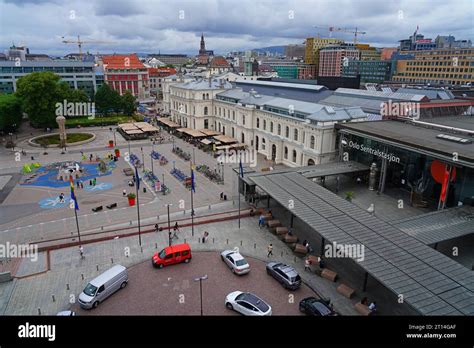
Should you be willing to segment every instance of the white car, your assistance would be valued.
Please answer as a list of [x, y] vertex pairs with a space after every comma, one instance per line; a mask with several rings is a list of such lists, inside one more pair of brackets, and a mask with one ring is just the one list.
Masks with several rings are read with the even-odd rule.
[[223, 261], [227, 264], [234, 274], [241, 275], [246, 274], [250, 272], [250, 267], [248, 263], [242, 255], [236, 250], [226, 250], [221, 253], [221, 257]]
[[272, 310], [270, 306], [264, 301], [257, 296], [251, 293], [238, 291], [234, 291], [226, 296], [225, 304], [228, 309], [234, 310], [244, 315], [249, 316], [269, 316], [272, 314]]

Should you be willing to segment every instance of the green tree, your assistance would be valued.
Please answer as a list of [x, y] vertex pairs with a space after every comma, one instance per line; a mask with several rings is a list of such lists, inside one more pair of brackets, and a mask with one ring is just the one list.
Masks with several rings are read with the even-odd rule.
[[21, 102], [19, 98], [14, 94], [0, 94], [0, 130], [7, 132], [11, 132], [18, 128], [21, 122], [22, 118]]
[[17, 83], [17, 94], [21, 101], [22, 108], [28, 115], [31, 124], [35, 127], [56, 127], [55, 117], [56, 103], [61, 103], [70, 95], [70, 88], [68, 84], [60, 81], [60, 77], [52, 72], [35, 72], [20, 78]]
[[115, 91], [111, 89], [108, 85], [104, 83], [101, 87], [99, 87], [94, 97], [95, 105], [97, 112], [106, 116], [110, 111], [119, 112], [122, 108], [120, 95]]
[[138, 105], [137, 106], [136, 98], [132, 95], [130, 91], [126, 91], [124, 95], [121, 98], [122, 109], [124, 114], [130, 116], [132, 116], [135, 112]]
[[87, 94], [82, 90], [76, 89], [72, 89], [71, 88], [70, 93], [67, 99], [68, 102], [89, 102], [89, 98]]

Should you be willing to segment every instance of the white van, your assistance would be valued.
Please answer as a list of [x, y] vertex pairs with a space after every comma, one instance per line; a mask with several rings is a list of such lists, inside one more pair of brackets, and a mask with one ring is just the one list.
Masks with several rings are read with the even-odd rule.
[[126, 268], [120, 265], [116, 265], [111, 268], [100, 275], [87, 284], [87, 285], [80, 295], [78, 300], [81, 307], [85, 309], [95, 308], [108, 297], [118, 290], [124, 288], [128, 282], [128, 274]]

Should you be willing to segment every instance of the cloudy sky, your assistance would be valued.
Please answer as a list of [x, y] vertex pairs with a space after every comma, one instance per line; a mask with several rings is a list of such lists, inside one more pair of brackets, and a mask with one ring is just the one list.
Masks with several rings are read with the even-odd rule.
[[[201, 31], [205, 34], [207, 48], [219, 53], [277, 45], [302, 43], [306, 37], [318, 35], [328, 36], [328, 30], [313, 28], [331, 26], [343, 28], [357, 28], [367, 32], [359, 40], [380, 47], [395, 47], [399, 39], [405, 38], [412, 34], [418, 25], [421, 33], [434, 39], [438, 35], [453, 35], [458, 39], [473, 39], [473, 24], [474, 2], [470, 0], [273, 0], [55, 0], [0, 0], [0, 50], [4, 50], [13, 42], [18, 45], [23, 44], [30, 48], [31, 53], [63, 54], [77, 51], [77, 46], [62, 44], [62, 37], [73, 39], [79, 34], [82, 40], [106, 41], [102, 44], [84, 44], [84, 49], [93, 52], [109, 53], [118, 52], [176, 53], [197, 54]], [[351, 34], [333, 33], [333, 37], [338, 37], [348, 40], [354, 39]]]

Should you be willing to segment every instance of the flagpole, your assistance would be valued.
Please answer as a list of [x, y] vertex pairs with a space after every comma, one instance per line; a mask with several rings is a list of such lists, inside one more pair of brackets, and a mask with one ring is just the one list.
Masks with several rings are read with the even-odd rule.
[[194, 212], [193, 201], [193, 197], [194, 179], [195, 179], [194, 176], [193, 167], [193, 163], [191, 163], [191, 219], [192, 225], [191, 223], [192, 229], [192, 236], [194, 236]]
[[[82, 244], [81, 239], [79, 227], [78, 220], [77, 211], [74, 206], [74, 209], [75, 215], [77, 230], [78, 234], [79, 244]], [[76, 202], [75, 203], [76, 205]]]
[[141, 231], [140, 216], [140, 212], [139, 205], [140, 207], [139, 200], [139, 178], [137, 169], [135, 166], [136, 172], [135, 170], [136, 176], [137, 176], [135, 181], [137, 182], [135, 184], [136, 188], [137, 208], [138, 226], [139, 245], [141, 246]]
[[[70, 179], [71, 195], [71, 199], [73, 198], [74, 202], [74, 209], [76, 224], [78, 235], [79, 242], [80, 246], [82, 244], [81, 239], [79, 226], [77, 212], [78, 206], [77, 201], [77, 197], [74, 191], [74, 185], [72, 175], [70, 175]], [[74, 197], [72, 197], [73, 195]]]
[[243, 175], [242, 165], [241, 161], [240, 152], [239, 153], [239, 173], [237, 182], [237, 186], [238, 204], [238, 227], [240, 230], [241, 226], [241, 211], [240, 192], [240, 187], [239, 189], [240, 183], [241, 175]]

